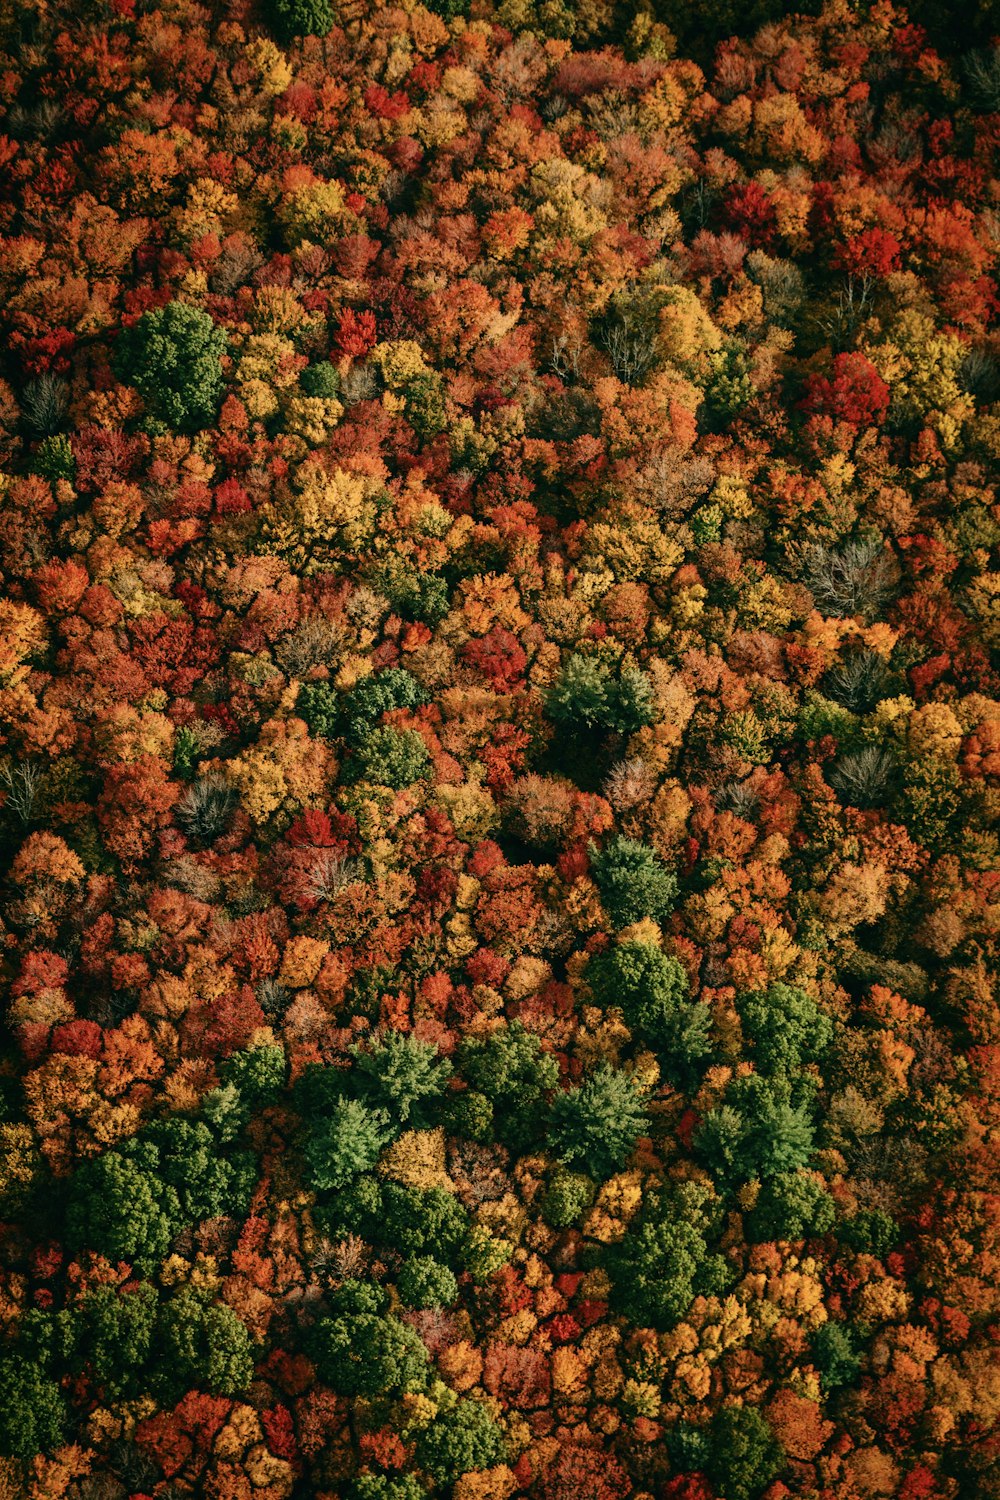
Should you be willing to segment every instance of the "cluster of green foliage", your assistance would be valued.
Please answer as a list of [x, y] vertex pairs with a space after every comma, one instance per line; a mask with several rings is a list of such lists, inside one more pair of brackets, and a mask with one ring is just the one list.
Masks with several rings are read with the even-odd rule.
[[570, 733], [599, 730], [627, 736], [654, 722], [656, 716], [652, 688], [647, 676], [637, 669], [627, 667], [616, 674], [610, 666], [596, 657], [573, 653], [568, 658], [547, 697], [547, 712], [556, 725]]
[[186, 303], [173, 301], [147, 312], [132, 326], [121, 331], [115, 349], [115, 370], [120, 379], [136, 386], [153, 417], [169, 427], [191, 432], [209, 425], [216, 419], [225, 384], [222, 360], [228, 349], [228, 336], [205, 311]]

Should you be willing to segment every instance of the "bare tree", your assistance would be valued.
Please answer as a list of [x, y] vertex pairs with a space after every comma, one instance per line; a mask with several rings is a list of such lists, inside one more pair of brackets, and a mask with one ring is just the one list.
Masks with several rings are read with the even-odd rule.
[[15, 764], [8, 763], [0, 767], [0, 789], [6, 794], [4, 806], [12, 812], [23, 825], [27, 825], [32, 819], [42, 774], [39, 769], [27, 762], [19, 762]]
[[894, 767], [893, 757], [879, 746], [872, 745], [840, 757], [830, 774], [829, 780], [843, 803], [863, 809], [876, 806], [886, 797]]
[[361, 867], [358, 861], [346, 857], [328, 849], [317, 850], [315, 862], [308, 875], [307, 888], [310, 895], [319, 902], [332, 900], [349, 885], [357, 883], [361, 878]]
[[609, 356], [616, 376], [625, 384], [638, 385], [656, 362], [656, 325], [648, 310], [635, 303], [623, 302], [609, 311], [599, 334], [599, 341]]
[[822, 543], [813, 545], [807, 555], [804, 580], [821, 612], [829, 616], [845, 617], [858, 615], [873, 619], [892, 595], [898, 576], [898, 567], [892, 553], [878, 540], [850, 542], [836, 550]]
[[1000, 112], [1000, 45], [989, 48], [978, 49], [968, 52], [963, 61], [963, 69], [968, 93], [973, 106], [987, 113]]
[[30, 432], [39, 436], [50, 436], [58, 432], [66, 416], [69, 402], [69, 387], [68, 382], [47, 371], [27, 383], [21, 397], [21, 405], [24, 422]]
[[828, 674], [824, 683], [828, 696], [854, 713], [869, 713], [881, 699], [888, 695], [892, 678], [892, 673], [885, 659], [877, 652], [866, 649], [855, 652]]
[[189, 787], [177, 806], [176, 816], [189, 838], [198, 843], [208, 845], [225, 830], [237, 806], [237, 790], [219, 774], [209, 774], [201, 777]]

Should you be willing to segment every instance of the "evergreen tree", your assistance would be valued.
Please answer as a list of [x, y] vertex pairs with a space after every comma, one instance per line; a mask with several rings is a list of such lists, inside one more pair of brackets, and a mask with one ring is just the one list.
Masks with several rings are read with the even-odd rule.
[[145, 312], [136, 324], [120, 333], [113, 360], [117, 377], [137, 387], [151, 413], [170, 427], [186, 432], [209, 426], [216, 418], [225, 385], [221, 359], [228, 349], [228, 338], [205, 311], [182, 302], [174, 301]]
[[630, 1076], [605, 1064], [600, 1065], [584, 1083], [557, 1095], [552, 1105], [548, 1136], [550, 1148], [562, 1162], [581, 1167], [597, 1180], [606, 1178], [623, 1166], [647, 1124], [647, 1116], [638, 1090]]

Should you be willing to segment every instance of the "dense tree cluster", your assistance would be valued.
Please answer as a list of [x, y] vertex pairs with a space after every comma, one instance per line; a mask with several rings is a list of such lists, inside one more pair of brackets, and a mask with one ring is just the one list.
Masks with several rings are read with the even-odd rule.
[[1000, 558], [999, 24], [987, 0], [968, 5], [964, 42], [938, 2], [823, 0], [794, 17], [770, 0], [427, 0], [98, 0], [0, 6], [0, 1082], [0, 1500], [425, 1500], [993, 1500], [1000, 1490], [1000, 965]]

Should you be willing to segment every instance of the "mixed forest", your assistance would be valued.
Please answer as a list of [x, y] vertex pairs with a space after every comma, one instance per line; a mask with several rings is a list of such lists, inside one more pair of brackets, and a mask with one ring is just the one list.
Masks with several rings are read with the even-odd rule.
[[991, 7], [831, 0], [797, 16], [768, 1], [615, 5], [612, 0], [6, 0], [0, 32], [0, 1500], [995, 1500], [1000, 1491], [1000, 505], [1000, 18]]

